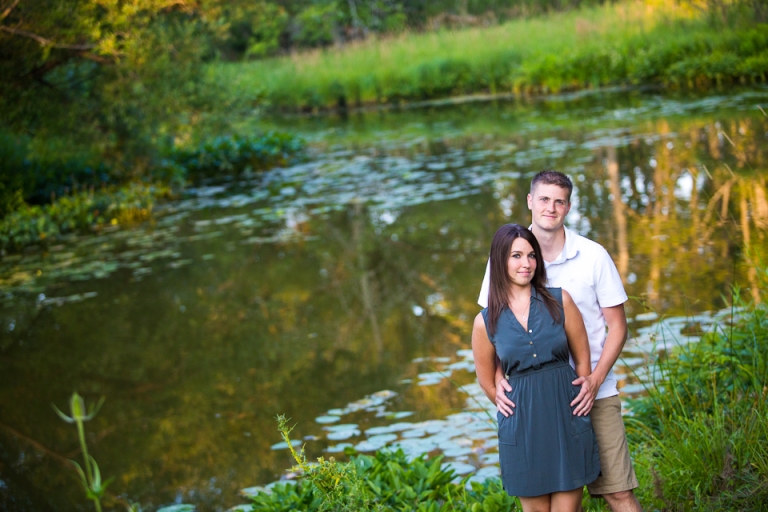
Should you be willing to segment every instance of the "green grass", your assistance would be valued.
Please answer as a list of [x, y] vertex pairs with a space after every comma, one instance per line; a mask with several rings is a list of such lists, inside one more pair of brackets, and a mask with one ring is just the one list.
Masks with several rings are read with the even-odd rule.
[[715, 29], [675, 3], [666, 4], [634, 1], [528, 19], [518, 19], [499, 26], [417, 34], [411, 33], [388, 39], [373, 39], [341, 48], [300, 53], [292, 56], [247, 63], [216, 63], [207, 70], [221, 83], [229, 84], [230, 93], [279, 111], [313, 111], [337, 107], [425, 100], [470, 94], [529, 93], [553, 92], [609, 85], [656, 84], [679, 87], [706, 86], [736, 82], [764, 82], [768, 71], [768, 25]]
[[[661, 377], [646, 397], [633, 401], [630, 406], [635, 415], [627, 421], [630, 444], [634, 449], [635, 467], [640, 483], [638, 496], [645, 507], [664, 510], [763, 510], [768, 500], [768, 358], [765, 354], [765, 345], [768, 340], [768, 309], [765, 305], [744, 303], [736, 292], [733, 309], [741, 315], [734, 322], [705, 335], [700, 342], [678, 348], [670, 358], [659, 362]], [[762, 290], [768, 283], [766, 272], [761, 270]]]

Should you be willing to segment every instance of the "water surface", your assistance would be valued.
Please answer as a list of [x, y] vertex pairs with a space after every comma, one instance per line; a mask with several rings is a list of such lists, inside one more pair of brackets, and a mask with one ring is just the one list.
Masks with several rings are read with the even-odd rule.
[[293, 436], [305, 443], [308, 457], [340, 453], [346, 443], [364, 452], [396, 443], [409, 453], [444, 454], [458, 473], [484, 477], [498, 474], [493, 427], [486, 402], [475, 383], [468, 338], [491, 236], [502, 223], [531, 221], [524, 200], [532, 174], [548, 166], [571, 174], [577, 186], [568, 225], [603, 244], [613, 256], [631, 298], [626, 307], [632, 333], [619, 370], [624, 397], [642, 392], [649, 359], [661, 348], [690, 340], [728, 319], [725, 309], [735, 283], [750, 297], [757, 296], [756, 256], [765, 249], [768, 211], [765, 162], [768, 120], [757, 106], [768, 104], [766, 88], [700, 97], [673, 97], [637, 92], [594, 93], [525, 101], [502, 101], [271, 121], [272, 125], [303, 134], [311, 146], [306, 163], [202, 186], [160, 208], [153, 223], [92, 236], [73, 236], [52, 247], [4, 257], [0, 265], [0, 504], [12, 510], [90, 510], [65, 459], [79, 457], [75, 428], [58, 420], [49, 404], [64, 408], [73, 390], [93, 401], [106, 396], [105, 406], [87, 427], [89, 445], [105, 476], [115, 476], [110, 492], [149, 510], [176, 503], [191, 503], [201, 510], [223, 510], [246, 501], [240, 491], [281, 479], [292, 464], [276, 429], [275, 414], [286, 414], [297, 424]]

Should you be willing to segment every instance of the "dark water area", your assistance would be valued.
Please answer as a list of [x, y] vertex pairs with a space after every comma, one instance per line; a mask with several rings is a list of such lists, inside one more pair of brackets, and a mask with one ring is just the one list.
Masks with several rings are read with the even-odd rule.
[[468, 338], [491, 236], [502, 223], [531, 221], [524, 199], [532, 174], [548, 166], [569, 173], [577, 184], [568, 225], [603, 244], [614, 258], [631, 299], [626, 305], [631, 334], [618, 372], [624, 397], [641, 392], [659, 349], [690, 341], [725, 320], [733, 284], [749, 298], [757, 298], [757, 261], [765, 253], [768, 222], [768, 119], [758, 106], [768, 106], [768, 89], [751, 89], [699, 97], [672, 97], [640, 92], [608, 92], [525, 101], [471, 103], [325, 117], [272, 120], [271, 125], [302, 134], [311, 146], [306, 163], [191, 189], [185, 197], [160, 207], [152, 223], [90, 236], [72, 236], [57, 245], [1, 259], [0, 274], [0, 507], [9, 510], [91, 510], [66, 458], [80, 459], [75, 428], [56, 417], [51, 402], [63, 409], [74, 390], [93, 403], [104, 395], [106, 404], [86, 428], [89, 446], [105, 477], [114, 476], [109, 493], [150, 510], [183, 502], [202, 510], [225, 510], [247, 501], [240, 491], [279, 480], [292, 463], [276, 429], [275, 414], [290, 416], [309, 458], [340, 454], [345, 442], [363, 451], [400, 444], [408, 453], [444, 454], [460, 474], [497, 475], [493, 427], [475, 381]]

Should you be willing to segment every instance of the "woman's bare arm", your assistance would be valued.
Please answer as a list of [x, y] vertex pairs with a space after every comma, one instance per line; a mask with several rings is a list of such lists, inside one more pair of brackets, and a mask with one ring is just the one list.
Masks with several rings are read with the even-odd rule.
[[488, 338], [484, 319], [480, 313], [475, 317], [472, 334], [472, 347], [474, 358], [475, 368], [479, 384], [486, 396], [496, 405], [496, 382], [494, 379], [496, 372], [497, 362], [495, 348]]

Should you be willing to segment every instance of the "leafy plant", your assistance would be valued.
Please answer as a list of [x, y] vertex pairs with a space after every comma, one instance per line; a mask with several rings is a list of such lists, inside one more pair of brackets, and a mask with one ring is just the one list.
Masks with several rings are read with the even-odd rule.
[[177, 168], [174, 172], [183, 172], [186, 177], [195, 180], [207, 177], [217, 177], [241, 173], [247, 170], [255, 171], [278, 165], [285, 165], [293, 161], [303, 148], [304, 144], [301, 139], [286, 133], [267, 132], [256, 136], [223, 136], [206, 140], [194, 148], [176, 150], [171, 153], [168, 159], [164, 161], [158, 172], [165, 173]]
[[93, 502], [97, 511], [101, 512], [101, 500], [112, 478], [103, 481], [98, 465], [93, 457], [88, 452], [84, 429], [84, 422], [91, 420], [97, 413], [104, 401], [103, 397], [94, 405], [86, 408], [84, 400], [76, 392], [70, 397], [70, 406], [71, 416], [68, 416], [52, 404], [52, 406], [61, 419], [68, 423], [76, 425], [85, 467], [84, 471], [76, 461], [71, 460], [77, 471], [82, 485], [86, 493], [86, 497]]
[[277, 416], [278, 427], [296, 463], [292, 469], [303, 476], [296, 484], [275, 484], [269, 492], [261, 491], [253, 499], [254, 510], [278, 511], [300, 509], [310, 511], [335, 510], [411, 510], [424, 512], [451, 511], [491, 512], [517, 510], [517, 501], [504, 491], [498, 479], [491, 479], [482, 483], [470, 481], [468, 477], [459, 479], [453, 470], [443, 466], [443, 457], [430, 457], [425, 454], [410, 460], [402, 450], [380, 450], [371, 456], [349, 451], [349, 463], [320, 458], [317, 463], [308, 464], [302, 448], [298, 453], [293, 447], [290, 437], [291, 430], [284, 416]]
[[147, 220], [156, 201], [170, 194], [170, 189], [164, 186], [152, 186], [136, 183], [124, 187], [95, 191], [84, 191], [60, 198], [51, 204], [40, 206], [24, 206], [0, 220], [0, 250], [16, 250], [34, 243], [45, 243], [66, 233], [88, 230], [108, 225], [128, 224]]

